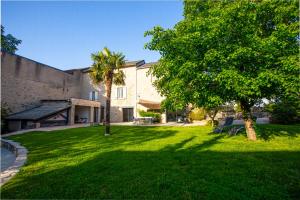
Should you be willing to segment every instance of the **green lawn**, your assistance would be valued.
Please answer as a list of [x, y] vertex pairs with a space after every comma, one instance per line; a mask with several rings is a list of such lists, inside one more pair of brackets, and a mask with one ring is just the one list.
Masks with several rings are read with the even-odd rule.
[[230, 137], [225, 134], [211, 134], [211, 127], [126, 127], [116, 126], [112, 127], [113, 135], [108, 137], [103, 136], [103, 127], [80, 128], [51, 132], [36, 132], [10, 137], [28, 148], [29, 152], [28, 162], [17, 175], [1, 188], [1, 197], [17, 199], [47, 199], [52, 198], [77, 199], [82, 198], [97, 199], [101, 198], [110, 199], [264, 199], [300, 199], [300, 126], [263, 125], [259, 127], [260, 136], [257, 142], [248, 142], [244, 134]]

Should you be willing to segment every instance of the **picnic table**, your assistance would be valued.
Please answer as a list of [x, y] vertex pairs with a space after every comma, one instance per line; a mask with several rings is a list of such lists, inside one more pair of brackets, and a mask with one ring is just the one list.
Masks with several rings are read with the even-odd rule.
[[153, 117], [136, 117], [138, 118], [134, 118], [134, 123], [139, 125], [146, 124], [153, 124]]

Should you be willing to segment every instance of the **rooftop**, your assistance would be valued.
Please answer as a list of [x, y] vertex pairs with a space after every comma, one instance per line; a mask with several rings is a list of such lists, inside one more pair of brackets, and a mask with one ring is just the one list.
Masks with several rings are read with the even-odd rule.
[[52, 102], [48, 101], [44, 101], [43, 104], [34, 108], [30, 109], [20, 112], [10, 115], [5, 119], [12, 120], [33, 120], [33, 121], [37, 120], [50, 116], [59, 112], [65, 110], [70, 107], [70, 103], [66, 101], [58, 100]]

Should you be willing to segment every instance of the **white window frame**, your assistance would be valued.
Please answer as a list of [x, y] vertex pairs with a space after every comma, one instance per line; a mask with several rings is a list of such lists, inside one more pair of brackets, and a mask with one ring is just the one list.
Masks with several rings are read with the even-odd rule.
[[89, 100], [93, 101], [97, 101], [98, 99], [98, 93], [99, 95], [98, 91], [91, 91], [89, 95]]
[[126, 99], [127, 95], [127, 91], [126, 87], [117, 87], [116, 90], [116, 99]]

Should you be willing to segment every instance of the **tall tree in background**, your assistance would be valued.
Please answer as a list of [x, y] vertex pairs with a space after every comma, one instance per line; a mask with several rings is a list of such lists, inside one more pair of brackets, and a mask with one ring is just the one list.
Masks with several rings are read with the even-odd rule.
[[18, 50], [17, 46], [20, 44], [21, 44], [22, 41], [17, 39], [13, 36], [10, 34], [4, 35], [4, 33], [5, 31], [3, 26], [1, 24], [1, 50], [5, 50], [3, 51], [10, 53], [14, 53]]
[[298, 96], [300, 87], [299, 72], [299, 18], [298, 14], [299, 6], [298, 1], [294, 0], [288, 1], [275, 0], [271, 1], [251, 1], [247, 0], [235, 1], [184, 1], [184, 19], [175, 25], [173, 29], [164, 29], [160, 27], [155, 27], [144, 35], [152, 36], [151, 41], [145, 45], [147, 49], [158, 51], [162, 55], [160, 62], [151, 69], [152, 74], [157, 77], [155, 84], [162, 95], [169, 96], [174, 96], [180, 92], [181, 96], [177, 97], [198, 106], [217, 105], [221, 103], [234, 101], [239, 103], [241, 107], [245, 124], [247, 135], [250, 140], [256, 140], [256, 134], [252, 118], [251, 109], [254, 104], [263, 98], [272, 99], [278, 96]]
[[91, 55], [93, 62], [90, 73], [89, 74], [93, 82], [98, 85], [102, 83], [104, 83], [106, 91], [106, 104], [105, 131], [105, 135], [109, 135], [110, 133], [110, 118], [111, 96], [111, 92], [112, 84], [119, 85], [124, 85], [125, 83], [125, 76], [121, 68], [125, 63], [124, 57], [125, 59], [125, 57], [122, 53], [118, 53], [112, 52], [107, 48], [106, 47], [101, 51]]

